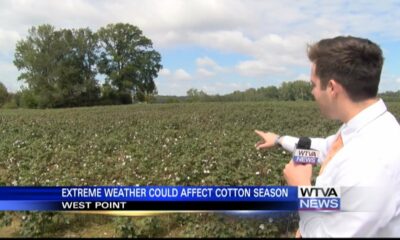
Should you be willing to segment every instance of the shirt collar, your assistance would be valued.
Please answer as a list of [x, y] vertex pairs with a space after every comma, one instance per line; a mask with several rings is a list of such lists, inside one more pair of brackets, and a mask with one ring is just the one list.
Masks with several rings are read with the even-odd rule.
[[385, 104], [381, 98], [377, 102], [366, 108], [359, 113], [346, 123], [344, 123], [339, 131], [341, 133], [343, 141], [343, 144], [346, 144], [350, 139], [354, 133], [356, 133], [362, 128], [370, 122], [372, 121], [387, 111], [386, 105]]

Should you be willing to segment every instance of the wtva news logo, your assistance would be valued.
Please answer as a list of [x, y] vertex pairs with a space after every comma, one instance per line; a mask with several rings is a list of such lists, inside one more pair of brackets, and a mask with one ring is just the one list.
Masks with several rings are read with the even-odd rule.
[[318, 162], [319, 155], [319, 151], [315, 150], [305, 149], [296, 149], [294, 152], [293, 156], [293, 160], [295, 163], [302, 164], [311, 164], [316, 165]]
[[340, 187], [325, 187], [307, 186], [305, 187], [298, 187], [299, 210], [309, 210], [320, 211], [324, 210], [329, 211], [340, 211]]

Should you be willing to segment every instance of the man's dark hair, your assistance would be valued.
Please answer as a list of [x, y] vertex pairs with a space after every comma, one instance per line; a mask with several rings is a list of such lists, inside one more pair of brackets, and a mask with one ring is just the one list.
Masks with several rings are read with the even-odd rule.
[[346, 37], [341, 36], [329, 39], [324, 39], [312, 45], [308, 45], [308, 58], [316, 65], [316, 75], [321, 79], [321, 88], [326, 89], [329, 80], [333, 79], [343, 86], [353, 102], [361, 101], [370, 98], [376, 97], [378, 89], [383, 62], [384, 61], [382, 51], [378, 45], [367, 39], [359, 38], [348, 36]]

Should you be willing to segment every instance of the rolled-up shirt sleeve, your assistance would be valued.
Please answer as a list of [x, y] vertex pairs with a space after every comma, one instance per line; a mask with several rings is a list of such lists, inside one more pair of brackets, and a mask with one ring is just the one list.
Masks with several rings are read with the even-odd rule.
[[291, 136], [282, 136], [280, 140], [280, 145], [281, 143], [282, 148], [290, 152], [294, 152], [295, 148], [296, 148], [296, 144], [298, 143], [299, 138]]

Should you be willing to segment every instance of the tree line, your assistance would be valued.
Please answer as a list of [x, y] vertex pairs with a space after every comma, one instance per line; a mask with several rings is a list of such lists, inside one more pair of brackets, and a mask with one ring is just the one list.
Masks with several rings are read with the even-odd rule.
[[[156, 96], [149, 102], [156, 103], [168, 103], [191, 102], [222, 102], [245, 101], [310, 101], [314, 99], [311, 93], [311, 86], [307, 81], [299, 80], [290, 82], [283, 82], [280, 87], [273, 86], [263, 87], [255, 89], [256, 88], [251, 88], [244, 91], [235, 91], [232, 93], [224, 95], [210, 95], [203, 91], [194, 88], [188, 89], [186, 96]], [[383, 93], [379, 93], [378, 96], [382, 98], [386, 102], [400, 102], [400, 90], [398, 91], [387, 91]], [[13, 94], [8, 94], [6, 89], [0, 81], [0, 106], [5, 104], [6, 109]]]
[[275, 101], [294, 101], [298, 100], [309, 101], [314, 99], [311, 93], [311, 86], [309, 82], [301, 80], [297, 80], [293, 81], [283, 82], [279, 87], [273, 86], [263, 87], [255, 89], [256, 88], [250, 88], [244, 91], [235, 91], [232, 93], [224, 95], [210, 95], [201, 90], [196, 89], [192, 88], [187, 91], [186, 96], [179, 97], [177, 96], [157, 96], [157, 102], [163, 103], [186, 102], [219, 102], [242, 101]]
[[[142, 30], [130, 24], [118, 23], [108, 25], [94, 32], [88, 28], [72, 29], [57, 29], [53, 26], [46, 24], [29, 29], [27, 38], [17, 42], [15, 52], [14, 64], [21, 73], [17, 79], [25, 82], [25, 87], [16, 93], [7, 97], [9, 104], [19, 107], [36, 108], [50, 108], [131, 103], [135, 101], [146, 101], [154, 97], [157, 91], [154, 81], [162, 67], [161, 63], [161, 56], [152, 46], [152, 41], [143, 35]], [[97, 76], [104, 76], [104, 84], [100, 85]]]
[[[256, 88], [250, 88], [244, 91], [235, 91], [232, 93], [224, 95], [210, 95], [203, 91], [198, 89], [192, 88], [187, 91], [186, 96], [156, 96], [156, 102], [161, 103], [195, 102], [221, 102], [244, 101], [312, 101], [314, 99], [311, 93], [312, 88], [308, 81], [300, 80], [288, 81], [282, 83], [279, 87], [273, 86], [263, 87], [255, 89]], [[398, 91], [388, 91], [378, 94], [378, 97], [382, 98], [386, 102], [400, 102], [400, 90]]]

